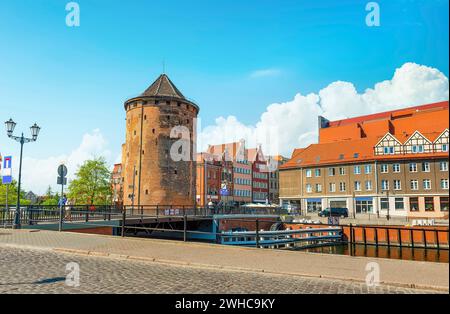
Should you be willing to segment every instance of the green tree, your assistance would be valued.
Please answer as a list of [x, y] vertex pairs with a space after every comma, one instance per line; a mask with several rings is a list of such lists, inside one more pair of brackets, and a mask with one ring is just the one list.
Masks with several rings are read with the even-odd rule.
[[58, 205], [59, 198], [59, 194], [57, 193], [53, 193], [52, 188], [49, 186], [45, 194], [45, 199], [42, 203], [42, 205], [48, 205], [46, 206], [53, 205]]
[[104, 158], [100, 157], [95, 159], [86, 161], [83, 165], [81, 165], [76, 174], [76, 178], [69, 183], [68, 194], [69, 198], [79, 204], [109, 204], [111, 200], [112, 190], [110, 182], [110, 172], [107, 166], [107, 164]]
[[[17, 181], [13, 180], [13, 181], [8, 187], [8, 204], [13, 206], [16, 205], [17, 201]], [[0, 207], [4, 207], [5, 204], [6, 206], [6, 194], [7, 186], [2, 184], [0, 179]], [[21, 189], [21, 193], [20, 194], [21, 198], [20, 203], [21, 201], [21, 205], [28, 205], [31, 203], [27, 200], [25, 200], [25, 196], [26, 192]]]

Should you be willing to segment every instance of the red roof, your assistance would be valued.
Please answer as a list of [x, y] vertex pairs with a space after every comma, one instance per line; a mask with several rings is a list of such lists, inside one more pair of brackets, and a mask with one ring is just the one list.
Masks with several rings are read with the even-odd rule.
[[449, 127], [448, 101], [439, 103], [403, 109], [337, 121], [329, 122], [331, 127], [320, 129], [320, 140], [319, 144], [313, 144], [304, 149], [300, 148], [293, 151], [292, 157], [281, 169], [302, 167], [307, 166], [363, 162], [378, 160], [402, 159], [409, 158], [437, 158], [448, 157], [448, 153], [442, 152], [414, 154], [382, 155], [375, 155], [374, 148], [381, 138], [388, 133], [392, 134], [403, 145], [417, 130], [432, 143]]

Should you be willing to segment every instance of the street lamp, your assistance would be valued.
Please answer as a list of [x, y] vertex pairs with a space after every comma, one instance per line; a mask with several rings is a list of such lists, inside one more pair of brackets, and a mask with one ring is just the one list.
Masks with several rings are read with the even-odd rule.
[[32, 138], [25, 138], [23, 132], [20, 137], [12, 135], [17, 124], [11, 119], [7, 121], [5, 123], [7, 135], [10, 138], [20, 143], [21, 144], [20, 157], [19, 171], [18, 184], [17, 201], [17, 205], [15, 213], [14, 222], [13, 228], [17, 229], [20, 228], [20, 202], [21, 180], [22, 165], [23, 145], [26, 143], [35, 142], [39, 134], [41, 128], [35, 123], [34, 125], [30, 127]]

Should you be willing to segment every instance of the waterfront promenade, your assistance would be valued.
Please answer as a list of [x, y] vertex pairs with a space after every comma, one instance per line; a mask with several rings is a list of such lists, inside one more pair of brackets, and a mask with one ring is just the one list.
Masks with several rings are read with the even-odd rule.
[[[337, 293], [399, 292], [448, 291], [449, 283], [449, 265], [442, 263], [418, 262], [334, 255], [313, 254], [300, 252], [219, 246], [210, 244], [190, 243], [149, 239], [125, 238], [97, 235], [43, 231], [17, 230], [0, 230], [0, 254], [1, 266], [0, 292], [92, 292], [114, 292], [233, 293]], [[48, 276], [64, 276], [66, 262], [80, 262], [81, 281], [85, 280], [86, 285], [75, 288], [65, 287], [63, 283], [55, 283], [45, 286], [33, 286], [32, 282], [44, 279]], [[366, 265], [370, 262], [377, 262], [380, 268], [381, 287], [369, 288], [365, 285]], [[155, 286], [153, 282], [156, 278], [160, 284]]]

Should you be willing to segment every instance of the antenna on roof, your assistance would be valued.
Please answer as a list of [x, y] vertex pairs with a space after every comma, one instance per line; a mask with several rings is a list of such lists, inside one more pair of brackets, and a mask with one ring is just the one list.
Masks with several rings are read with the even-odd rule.
[[163, 59], [162, 64], [163, 70], [163, 74], [166, 74], [166, 68], [165, 59]]

